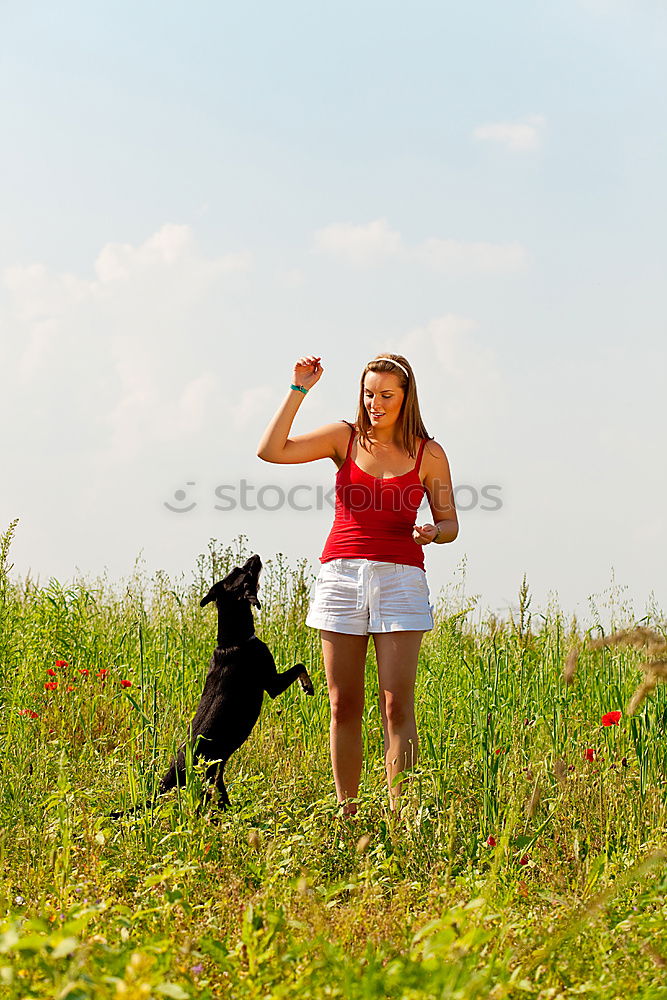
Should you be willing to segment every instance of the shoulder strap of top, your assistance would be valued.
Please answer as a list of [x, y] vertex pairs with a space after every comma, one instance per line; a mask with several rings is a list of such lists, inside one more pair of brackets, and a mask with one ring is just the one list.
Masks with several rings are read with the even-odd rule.
[[342, 422], [346, 423], [351, 430], [351, 434], [349, 439], [348, 444], [346, 455], [346, 461], [348, 457], [349, 458], [353, 440], [355, 435], [355, 429], [354, 425], [343, 419]]
[[427, 439], [423, 438], [418, 452], [417, 459], [414, 471], [418, 473], [420, 468], [421, 461], [423, 452]]

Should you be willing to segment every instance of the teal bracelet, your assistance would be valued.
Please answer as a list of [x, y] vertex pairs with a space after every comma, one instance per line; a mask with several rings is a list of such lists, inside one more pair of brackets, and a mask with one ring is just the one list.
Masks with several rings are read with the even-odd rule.
[[310, 391], [302, 386], [293, 384], [289, 387], [292, 389], [298, 390], [305, 394]]

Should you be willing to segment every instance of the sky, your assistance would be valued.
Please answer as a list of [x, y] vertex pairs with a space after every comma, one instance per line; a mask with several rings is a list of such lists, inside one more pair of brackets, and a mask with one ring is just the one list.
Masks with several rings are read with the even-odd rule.
[[[0, 6], [0, 126], [0, 418], [0, 530], [20, 518], [11, 553], [14, 575], [64, 581], [106, 573], [119, 581], [137, 566], [188, 576], [213, 537], [226, 546], [242, 535], [265, 562], [281, 552], [291, 564], [307, 558], [314, 576], [332, 520], [333, 461], [278, 467], [256, 457], [258, 441], [289, 388], [294, 364], [302, 354], [321, 355], [325, 374], [300, 405], [291, 434], [355, 416], [361, 370], [378, 352], [404, 353], [414, 369], [424, 424], [449, 457], [461, 528], [456, 542], [425, 548], [430, 596], [462, 594], [481, 611], [502, 615], [515, 604], [525, 574], [535, 613], [554, 603], [587, 623], [617, 607], [638, 618], [667, 608], [664, 436], [665, 306], [667, 10], [659, 0], [424, 2], [259, 3], [38, 3], [7, 0]], [[298, 484], [307, 510], [297, 510], [287, 495]]]

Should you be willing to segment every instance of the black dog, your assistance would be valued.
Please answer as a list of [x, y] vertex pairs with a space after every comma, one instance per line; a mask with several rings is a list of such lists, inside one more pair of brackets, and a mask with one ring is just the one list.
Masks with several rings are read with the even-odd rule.
[[[266, 644], [255, 635], [251, 605], [261, 608], [257, 595], [258, 580], [262, 565], [259, 555], [252, 555], [241, 568], [235, 567], [225, 579], [215, 584], [200, 603], [201, 608], [215, 600], [218, 614], [218, 635], [201, 699], [190, 729], [189, 741], [193, 748], [193, 761], [202, 758], [213, 762], [206, 772], [207, 779], [214, 782], [219, 794], [219, 805], [224, 809], [230, 804], [223, 778], [225, 765], [230, 756], [247, 740], [260, 714], [264, 692], [275, 698], [297, 679], [306, 694], [313, 695], [313, 684], [302, 662], [279, 674], [273, 657]], [[158, 784], [158, 793], [162, 794], [186, 782], [185, 743]], [[111, 813], [113, 819], [123, 815], [126, 811]]]

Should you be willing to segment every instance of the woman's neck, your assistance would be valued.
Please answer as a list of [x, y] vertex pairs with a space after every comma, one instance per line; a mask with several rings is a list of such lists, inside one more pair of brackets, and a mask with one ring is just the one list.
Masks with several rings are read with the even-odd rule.
[[384, 448], [390, 448], [394, 447], [400, 449], [402, 445], [400, 435], [395, 435], [391, 434], [391, 430], [387, 430], [387, 436], [378, 436], [368, 433], [368, 437], [372, 444], [378, 445]]

